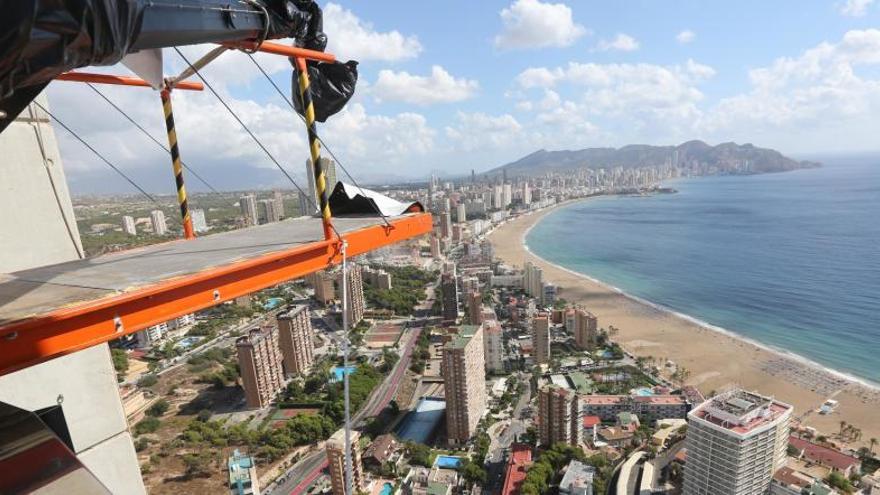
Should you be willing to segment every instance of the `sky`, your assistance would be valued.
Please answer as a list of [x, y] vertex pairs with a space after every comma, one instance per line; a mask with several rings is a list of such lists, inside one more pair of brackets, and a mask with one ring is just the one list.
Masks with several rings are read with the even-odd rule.
[[[341, 0], [321, 3], [329, 48], [340, 60], [359, 60], [358, 91], [345, 109], [318, 127], [318, 133], [356, 179], [369, 183], [425, 178], [429, 173], [448, 176], [484, 171], [515, 160], [538, 149], [574, 149], [642, 144], [667, 145], [698, 138], [713, 144], [730, 141], [774, 148], [797, 158], [815, 154], [876, 151], [880, 102], [880, 0], [829, 0], [706, 2], [501, 0], [422, 2], [407, 0]], [[292, 186], [209, 92], [175, 91], [173, 97], [181, 154], [185, 162], [216, 187], [231, 190]], [[48, 90], [52, 112], [150, 191], [174, 193], [169, 158], [84, 84], [55, 81]], [[303, 184], [308, 153], [303, 126], [245, 54], [229, 51], [205, 69], [203, 74], [299, 183]], [[127, 192], [132, 189], [62, 129], [56, 129], [68, 178], [73, 192]], [[164, 122], [158, 95], [151, 90], [103, 86], [99, 89], [164, 142]], [[286, 58], [260, 54], [256, 58], [289, 96], [292, 70]], [[185, 66], [173, 50], [165, 50], [165, 70], [170, 76]], [[182, 50], [192, 60], [211, 48], [197, 45]], [[98, 69], [106, 73], [129, 74], [124, 66]], [[204, 186], [189, 177], [190, 190], [204, 190]]]

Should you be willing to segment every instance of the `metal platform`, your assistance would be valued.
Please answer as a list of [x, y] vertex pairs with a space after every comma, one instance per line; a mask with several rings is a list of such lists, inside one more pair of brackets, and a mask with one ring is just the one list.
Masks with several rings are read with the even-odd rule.
[[[188, 241], [175, 241], [92, 258], [0, 275], [0, 375], [121, 336], [286, 281], [298, 278], [341, 262], [338, 240], [324, 240], [321, 219], [302, 217], [259, 226], [202, 237]], [[389, 218], [390, 228], [377, 217], [359, 218], [335, 217], [332, 222], [348, 243], [349, 257], [431, 232], [431, 215], [419, 213]]]

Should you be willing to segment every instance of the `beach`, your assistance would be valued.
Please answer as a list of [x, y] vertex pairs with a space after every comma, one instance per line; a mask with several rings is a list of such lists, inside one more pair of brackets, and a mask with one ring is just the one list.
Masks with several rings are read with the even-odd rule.
[[[795, 414], [805, 426], [811, 426], [830, 437], [839, 431], [842, 420], [862, 430], [862, 440], [855, 445], [866, 445], [869, 439], [880, 437], [880, 390], [821, 367], [796, 356], [787, 355], [690, 318], [627, 295], [601, 282], [550, 263], [530, 253], [524, 243], [524, 238], [529, 229], [553, 208], [516, 218], [495, 229], [489, 236], [498, 258], [509, 265], [522, 267], [527, 260], [543, 268], [544, 279], [560, 287], [560, 296], [570, 303], [582, 305], [598, 317], [600, 327], [617, 329], [612, 338], [634, 355], [670, 360], [690, 371], [687, 383], [696, 386], [706, 395], [733, 387], [740, 387], [772, 396], [795, 407]], [[829, 397], [839, 401], [839, 406], [833, 414], [820, 415], [814, 411]]]

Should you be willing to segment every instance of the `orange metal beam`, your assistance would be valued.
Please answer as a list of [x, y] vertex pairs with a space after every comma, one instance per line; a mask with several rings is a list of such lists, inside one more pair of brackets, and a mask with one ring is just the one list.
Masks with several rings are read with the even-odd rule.
[[265, 53], [280, 55], [290, 57], [297, 57], [312, 60], [327, 62], [335, 62], [336, 58], [333, 54], [296, 47], [288, 46], [277, 43], [269, 42], [263, 42], [261, 45], [254, 42], [237, 42], [235, 43], [223, 43], [223, 45], [231, 48], [240, 49], [248, 51], [259, 51]]
[[[157, 324], [281, 283], [298, 278], [339, 263], [342, 259], [337, 239], [316, 241], [316, 242], [171, 280], [130, 292], [85, 303], [0, 327], [0, 371], [1, 375], [127, 335]], [[431, 214], [421, 213], [391, 221], [391, 228], [381, 224], [343, 234], [343, 238], [348, 241], [348, 256], [356, 256], [381, 247], [432, 232]]]
[[[152, 87], [147, 81], [136, 77], [79, 72], [67, 72], [56, 77], [55, 80], [79, 82], [84, 82], [141, 87]], [[174, 89], [202, 91], [205, 85], [199, 82], [193, 82], [183, 81], [174, 85]]]

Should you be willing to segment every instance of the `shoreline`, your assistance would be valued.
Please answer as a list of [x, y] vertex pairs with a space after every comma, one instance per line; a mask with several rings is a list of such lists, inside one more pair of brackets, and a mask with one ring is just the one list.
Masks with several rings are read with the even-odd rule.
[[[629, 293], [618, 287], [587, 274], [570, 269], [541, 257], [529, 248], [526, 238], [539, 221], [535, 221], [521, 234], [521, 242], [524, 248], [529, 254], [542, 262], [561, 270], [588, 280], [635, 302], [688, 321], [694, 324], [728, 337], [741, 340], [749, 344], [775, 354], [782, 358], [791, 359], [801, 364], [832, 375], [856, 385], [880, 392], [880, 383], [842, 371], [833, 368], [818, 362], [800, 354], [770, 345], [732, 330], [710, 323], [697, 317]], [[584, 198], [563, 203], [550, 208], [549, 210], [536, 212], [545, 215], [594, 198]]]
[[[571, 303], [582, 304], [600, 318], [600, 327], [615, 326], [621, 332], [612, 338], [631, 353], [642, 357], [663, 350], [667, 359], [684, 366], [694, 373], [686, 382], [696, 386], [704, 393], [731, 386], [751, 388], [793, 404], [804, 423], [828, 434], [836, 432], [842, 419], [862, 429], [864, 439], [880, 435], [880, 424], [872, 419], [880, 400], [880, 384], [832, 368], [790, 351], [783, 350], [626, 292], [619, 288], [590, 276], [550, 262], [531, 251], [526, 241], [529, 232], [545, 215], [593, 198], [581, 198], [567, 201], [508, 221], [486, 235], [495, 248], [497, 256], [507, 264], [521, 266], [527, 259], [544, 268], [546, 280], [556, 283], [560, 288], [561, 296]], [[841, 403], [833, 414], [819, 415], [814, 412], [824, 400], [833, 397]]]

